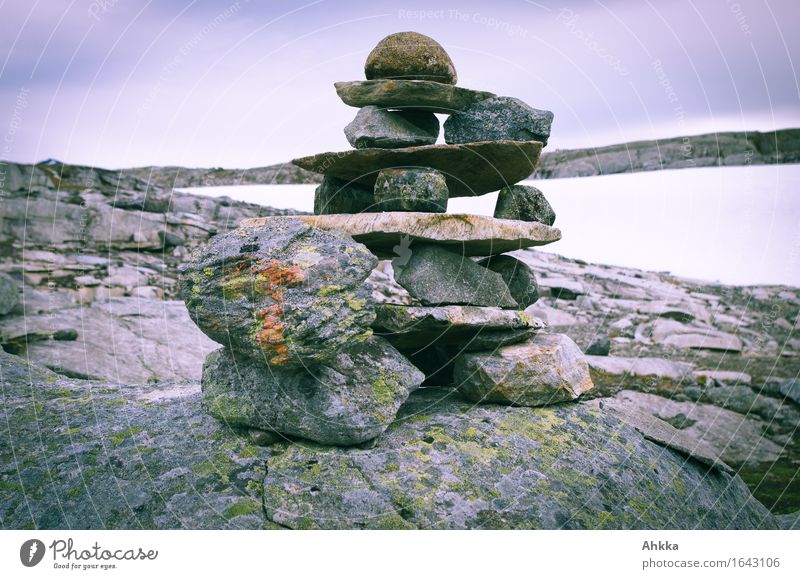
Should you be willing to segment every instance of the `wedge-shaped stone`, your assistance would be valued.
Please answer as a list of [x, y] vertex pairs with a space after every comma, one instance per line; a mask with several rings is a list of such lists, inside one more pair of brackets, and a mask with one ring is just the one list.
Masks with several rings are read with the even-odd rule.
[[374, 186], [379, 171], [386, 168], [423, 167], [436, 169], [445, 175], [450, 197], [465, 197], [485, 194], [516, 183], [530, 176], [538, 162], [542, 146], [539, 141], [492, 141], [450, 145], [431, 145], [398, 149], [369, 148], [336, 152], [327, 152], [292, 160], [294, 164], [304, 169], [347, 181], [359, 182], [369, 186]]
[[471, 105], [496, 96], [491, 92], [477, 91], [433, 81], [421, 80], [383, 80], [335, 82], [336, 92], [345, 104], [355, 107], [363, 107], [373, 105], [385, 108], [415, 109], [448, 114], [462, 110]]
[[402, 350], [413, 348], [421, 349], [430, 345], [456, 345], [466, 350], [476, 349], [472, 346], [487, 348], [518, 341], [533, 332], [544, 327], [544, 323], [522, 311], [506, 310], [494, 307], [462, 306], [455, 305], [432, 307], [383, 304], [376, 307], [377, 316], [373, 326], [376, 334], [388, 339], [394, 346]]
[[465, 256], [488, 256], [530, 247], [549, 244], [562, 238], [560, 230], [540, 223], [505, 220], [483, 216], [463, 214], [442, 214], [419, 212], [389, 212], [385, 213], [374, 213], [289, 216], [277, 216], [247, 219], [241, 221], [241, 228], [260, 228], [274, 225], [279, 228], [283, 222], [299, 220], [317, 228], [344, 231], [380, 257], [410, 256], [415, 243], [433, 243], [451, 248]]

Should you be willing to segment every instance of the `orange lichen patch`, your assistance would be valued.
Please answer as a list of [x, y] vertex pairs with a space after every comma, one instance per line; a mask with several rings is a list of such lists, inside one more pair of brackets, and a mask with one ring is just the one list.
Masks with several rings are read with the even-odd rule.
[[282, 319], [284, 312], [283, 304], [286, 290], [301, 284], [305, 277], [304, 271], [297, 265], [288, 265], [276, 260], [254, 262], [249, 259], [240, 262], [225, 274], [225, 280], [222, 285], [223, 295], [231, 300], [247, 296], [253, 301], [257, 296], [264, 296], [275, 302], [253, 312], [257, 322], [250, 337], [264, 350], [270, 364], [279, 365], [288, 360], [288, 351], [284, 336], [285, 325]]

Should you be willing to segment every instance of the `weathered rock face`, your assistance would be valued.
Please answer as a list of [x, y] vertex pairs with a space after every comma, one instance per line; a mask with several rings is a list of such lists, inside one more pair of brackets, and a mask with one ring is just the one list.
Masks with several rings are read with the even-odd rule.
[[454, 380], [461, 394], [471, 401], [507, 403], [526, 406], [538, 406], [573, 400], [593, 387], [588, 367], [582, 353], [572, 340], [561, 334], [538, 334], [528, 342], [504, 347], [488, 352], [465, 353], [455, 360]]
[[545, 326], [541, 321], [522, 312], [497, 308], [453, 305], [434, 307], [410, 306], [390, 304], [376, 305], [377, 316], [374, 326], [376, 333], [386, 338], [401, 350], [409, 349], [416, 351], [427, 345], [453, 345], [465, 350], [488, 349], [522, 340]]
[[374, 205], [374, 194], [372, 188], [363, 186], [359, 184], [341, 180], [333, 177], [324, 177], [322, 183], [315, 189], [314, 210], [315, 215], [349, 213], [353, 214], [372, 210]]
[[355, 181], [367, 186], [374, 186], [379, 171], [386, 168], [427, 167], [438, 170], [445, 175], [451, 198], [481, 195], [515, 183], [528, 176], [536, 165], [542, 144], [536, 141], [494, 141], [449, 145], [432, 145], [399, 149], [361, 149], [321, 153], [291, 161], [301, 168], [348, 181]]
[[363, 81], [335, 82], [335, 87], [338, 95], [345, 104], [355, 107], [376, 106], [383, 108], [392, 108], [424, 111], [448, 114], [461, 110], [472, 104], [495, 96], [492, 92], [476, 91], [438, 82], [419, 80], [369, 80]]
[[636, 358], [601, 356], [586, 356], [595, 387], [590, 396], [611, 396], [621, 390], [630, 389], [667, 395], [672, 395], [695, 382], [691, 365], [687, 363], [647, 357]]
[[439, 121], [433, 113], [422, 111], [390, 111], [373, 106], [368, 106], [360, 109], [353, 121], [345, 127], [344, 131], [349, 143], [356, 148], [394, 148], [427, 145], [431, 145], [436, 142], [439, 131]]
[[345, 234], [311, 227], [302, 221], [290, 219], [269, 222], [258, 228], [242, 228], [213, 238], [194, 252], [192, 260], [182, 268], [183, 278], [182, 293], [193, 320], [211, 338], [268, 365], [286, 368], [299, 368], [305, 365], [330, 362], [343, 347], [366, 340], [371, 334], [370, 325], [374, 320], [374, 311], [369, 302], [367, 288], [363, 283], [378, 261], [363, 245], [355, 242]]
[[693, 528], [774, 528], [778, 522], [751, 496], [740, 479], [651, 443], [619, 417], [581, 403], [536, 409], [470, 405], [436, 390], [422, 390], [412, 396], [395, 423], [370, 450], [352, 450], [293, 444], [268, 460], [264, 488], [264, 506], [269, 520], [296, 529], [409, 528], [448, 529], [539, 528], [554, 529]]
[[534, 272], [527, 264], [509, 255], [491, 256], [477, 263], [501, 275], [513, 298], [522, 309], [526, 308], [535, 303], [539, 298], [538, 286]]
[[508, 97], [493, 97], [479, 102], [451, 115], [444, 124], [445, 141], [451, 144], [483, 141], [505, 140], [540, 141], [546, 146], [553, 118], [553, 112], [535, 109], [516, 98]]
[[342, 445], [357, 444], [374, 438], [386, 429], [407, 397], [424, 380], [424, 375], [382, 338], [372, 337], [365, 342], [340, 351], [330, 365], [294, 370], [271, 369], [265, 372], [263, 364], [233, 354], [226, 350], [218, 350], [209, 355], [204, 366], [202, 384], [204, 405], [211, 415], [231, 426], [250, 427], [300, 437], [327, 444]]
[[15, 281], [8, 275], [0, 273], [0, 315], [5, 315], [12, 311], [19, 301], [17, 285]]
[[382, 169], [378, 175], [374, 190], [376, 209], [382, 211], [411, 211], [445, 213], [447, 207], [448, 191], [446, 180], [440, 172], [434, 170], [422, 168], [404, 168], [400, 169]]
[[[344, 215], [297, 216], [297, 218], [315, 228], [340, 230], [346, 232], [357, 241], [366, 245], [372, 252], [380, 257], [395, 257], [402, 255], [419, 243], [431, 243], [450, 248], [466, 256], [480, 256], [493, 255], [527, 247], [549, 244], [562, 238], [560, 230], [538, 223], [527, 223], [466, 214], [439, 214], [420, 212], [387, 212]], [[281, 223], [286, 219], [296, 218], [269, 217], [243, 220], [242, 227], [259, 227], [268, 223]]]
[[454, 85], [457, 80], [454, 64], [442, 46], [432, 38], [412, 31], [391, 34], [380, 41], [367, 57], [365, 68], [366, 79], [399, 79], [432, 81]]
[[509, 308], [517, 309], [518, 305], [511, 295], [502, 277], [498, 274], [480, 265], [468, 258], [436, 245], [418, 245], [412, 248], [411, 256], [402, 268], [395, 266], [395, 280], [423, 304], [432, 306], [445, 305], [467, 305]]
[[522, 185], [514, 185], [500, 190], [494, 212], [494, 217], [498, 218], [540, 222], [552, 226], [556, 218], [556, 214], [540, 190], [534, 187]]
[[733, 352], [740, 352], [743, 348], [743, 344], [737, 336], [711, 328], [689, 325], [670, 319], [659, 319], [652, 322], [640, 325], [636, 331], [637, 340], [646, 341], [650, 340], [664, 345], [678, 348], [715, 350]]

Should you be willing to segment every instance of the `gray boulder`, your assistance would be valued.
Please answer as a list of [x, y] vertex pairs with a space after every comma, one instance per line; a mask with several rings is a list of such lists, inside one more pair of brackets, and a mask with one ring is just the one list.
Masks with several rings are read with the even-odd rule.
[[439, 131], [439, 121], [433, 113], [422, 111], [390, 111], [373, 106], [368, 106], [360, 109], [353, 121], [346, 126], [344, 131], [348, 141], [353, 147], [360, 148], [374, 147], [381, 148], [396, 148], [435, 144]]
[[452, 144], [486, 141], [512, 140], [523, 141], [541, 141], [546, 147], [554, 115], [550, 111], [535, 109], [518, 99], [510, 97], [493, 97], [479, 102], [451, 115], [444, 124], [445, 142]]
[[456, 304], [482, 306], [493, 306], [517, 309], [517, 304], [511, 295], [508, 288], [500, 275], [476, 263], [469, 258], [435, 245], [421, 245], [411, 246], [411, 256], [402, 268], [395, 265], [395, 280], [414, 297], [418, 299], [425, 305], [439, 305]]
[[537, 302], [539, 298], [538, 286], [534, 272], [526, 263], [510, 255], [500, 255], [487, 258], [477, 263], [495, 272], [499, 273], [507, 285], [512, 296], [522, 310]]
[[701, 529], [777, 528], [776, 519], [752, 496], [740, 478], [649, 441], [620, 417], [580, 403], [536, 409], [477, 405], [460, 402], [441, 390], [425, 389], [413, 394], [395, 422], [370, 449], [340, 449], [301, 444], [277, 445], [285, 450], [268, 458], [263, 497], [266, 514], [271, 521], [295, 529]]
[[573, 400], [593, 387], [586, 361], [578, 346], [564, 334], [538, 334], [528, 342], [502, 347], [492, 351], [461, 354], [456, 360], [454, 367], [454, 380], [461, 394], [469, 400], [476, 402], [494, 402], [530, 406], [540, 406]]
[[514, 185], [500, 189], [494, 212], [494, 217], [499, 218], [542, 223], [552, 226], [556, 218], [556, 214], [541, 191], [535, 187], [523, 185]]
[[365, 341], [371, 334], [370, 326], [375, 316], [364, 281], [378, 261], [365, 247], [342, 232], [314, 228], [298, 219], [268, 221], [258, 227], [244, 227], [215, 237], [193, 252], [191, 261], [182, 267], [182, 296], [195, 323], [212, 339], [265, 364], [286, 368], [296, 368], [332, 361], [343, 347]]
[[11, 277], [4, 273], [0, 273], [0, 315], [5, 315], [12, 311], [19, 301], [18, 291], [16, 282]]
[[209, 355], [203, 369], [202, 387], [204, 405], [210, 414], [231, 426], [257, 428], [335, 445], [353, 445], [375, 438], [389, 426], [400, 406], [425, 377], [383, 338], [372, 337], [366, 342], [341, 351], [330, 365], [290, 370], [266, 368], [262, 364], [236, 355], [224, 348]]
[[354, 214], [374, 210], [374, 194], [372, 188], [360, 184], [326, 176], [315, 190], [314, 205], [314, 214], [318, 215], [329, 214]]
[[394, 168], [380, 170], [374, 189], [374, 196], [377, 210], [384, 211], [413, 211], [442, 213], [446, 211], [449, 192], [446, 181], [442, 173], [433, 169], [421, 168]]

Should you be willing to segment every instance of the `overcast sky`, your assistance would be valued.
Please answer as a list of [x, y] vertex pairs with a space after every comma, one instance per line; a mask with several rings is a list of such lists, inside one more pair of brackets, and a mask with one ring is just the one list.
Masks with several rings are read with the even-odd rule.
[[388, 33], [412, 29], [437, 39], [454, 59], [460, 86], [518, 97], [535, 107], [554, 110], [555, 119], [548, 149], [594, 146], [638, 139], [731, 130], [766, 130], [800, 125], [800, 91], [795, 63], [800, 67], [800, 3], [796, 0], [553, 1], [496, 0], [492, 2], [462, 1], [253, 1], [38, 0], [0, 0], [0, 130], [4, 132], [0, 159], [27, 163], [55, 157], [66, 162], [111, 167], [159, 165], [250, 167], [276, 163], [316, 152], [349, 148], [341, 130], [357, 112], [337, 99], [334, 81], [363, 79], [363, 64], [369, 51]]

